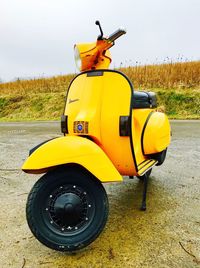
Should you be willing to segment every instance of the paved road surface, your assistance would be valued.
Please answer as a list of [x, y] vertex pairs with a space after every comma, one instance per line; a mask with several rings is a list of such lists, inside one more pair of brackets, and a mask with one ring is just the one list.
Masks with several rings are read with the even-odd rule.
[[60, 135], [60, 127], [58, 122], [18, 123], [0, 123], [0, 199], [1, 203], [0, 210], [0, 267], [35, 268], [77, 267], [81, 268], [104, 267], [136, 267], [160, 268], [175, 267], [179, 268], [200, 267], [200, 121], [172, 121], [173, 136], [171, 145], [168, 151], [167, 159], [161, 167], [155, 167], [152, 173], [148, 193], [148, 210], [144, 212], [139, 211], [142, 186], [138, 179], [130, 180], [126, 178], [123, 183], [106, 185], [110, 204], [109, 220], [104, 231], [95, 242], [82, 251], [72, 254], [61, 253], [48, 249], [37, 241], [32, 235], [27, 226], [25, 218], [25, 207], [27, 195], [38, 176], [25, 174], [19, 170], [30, 148], [47, 139]]

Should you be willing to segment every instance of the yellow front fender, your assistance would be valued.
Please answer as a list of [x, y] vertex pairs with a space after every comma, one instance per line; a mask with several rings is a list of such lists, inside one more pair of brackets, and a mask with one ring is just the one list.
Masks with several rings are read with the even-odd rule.
[[71, 164], [73, 163], [81, 165], [96, 177], [102, 182], [123, 181], [121, 176], [103, 150], [99, 147], [93, 142], [85, 138], [80, 137], [76, 136], [66, 136], [54, 139], [42, 145], [31, 154], [22, 166], [22, 170], [27, 173], [42, 173], [47, 171], [51, 168], [57, 166], [65, 164]]

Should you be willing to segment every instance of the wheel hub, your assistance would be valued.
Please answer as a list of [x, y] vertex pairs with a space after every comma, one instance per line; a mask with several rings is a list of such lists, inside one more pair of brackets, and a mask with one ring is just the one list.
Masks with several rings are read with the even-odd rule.
[[75, 185], [67, 185], [65, 186], [61, 186], [52, 192], [49, 197], [46, 209], [47, 215], [48, 213], [49, 222], [51, 226], [59, 231], [64, 232], [72, 232], [77, 231], [88, 224], [93, 214], [93, 207], [90, 202], [90, 199], [86, 192], [81, 188]]
[[63, 226], [68, 225], [66, 226], [71, 226], [77, 225], [81, 220], [82, 215], [83, 217], [84, 211], [84, 205], [80, 197], [73, 193], [67, 193], [60, 195], [56, 200], [54, 206], [55, 216], [58, 218], [60, 218], [60, 220]]

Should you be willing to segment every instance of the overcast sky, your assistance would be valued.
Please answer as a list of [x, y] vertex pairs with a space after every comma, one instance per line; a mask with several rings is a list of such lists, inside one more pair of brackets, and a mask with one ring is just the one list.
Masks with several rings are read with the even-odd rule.
[[120, 27], [127, 29], [127, 34], [118, 39], [115, 45], [111, 50], [113, 61], [112, 66], [119, 67], [121, 62], [124, 66], [133, 65], [136, 61], [144, 64], [149, 63], [161, 62], [167, 57], [172, 58], [174, 60], [181, 57], [191, 60], [200, 60], [200, 0], [119, 0], [45, 0], [0, 0], [0, 79], [4, 81], [9, 81], [19, 77], [27, 77], [49, 76], [76, 72], [73, 51], [73, 44], [83, 42], [91, 42], [95, 41], [99, 31], [97, 27], [94, 23], [97, 18], [102, 24], [105, 35], [109, 35]]

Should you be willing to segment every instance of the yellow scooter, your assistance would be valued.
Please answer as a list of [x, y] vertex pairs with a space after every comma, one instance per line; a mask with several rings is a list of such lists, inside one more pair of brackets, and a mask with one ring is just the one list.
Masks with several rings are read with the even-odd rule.
[[61, 251], [72, 251], [85, 247], [97, 238], [105, 226], [108, 214], [108, 199], [102, 183], [109, 182], [121, 182], [124, 175], [131, 177], [135, 176], [144, 181], [144, 187], [141, 210], [146, 210], [146, 196], [148, 179], [152, 169], [155, 165], [161, 165], [165, 159], [167, 148], [170, 142], [170, 126], [166, 114], [156, 111], [156, 97], [154, 93], [135, 91], [129, 79], [119, 71], [108, 69], [111, 59], [109, 49], [114, 45], [114, 41], [127, 32], [119, 29], [107, 38], [103, 37], [103, 33], [100, 23], [96, 21], [101, 33], [98, 37], [96, 42], [88, 44], [75, 44], [75, 59], [81, 72], [72, 80], [67, 92], [66, 102], [61, 121], [61, 128], [64, 136], [47, 141], [30, 150], [29, 156], [22, 167], [23, 172], [35, 174], [45, 173], [34, 185], [28, 197], [26, 210], [28, 224], [32, 232], [38, 240], [50, 248]]

